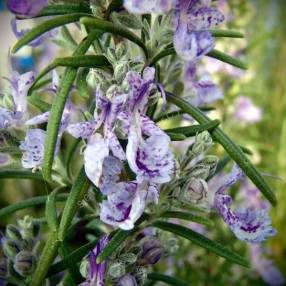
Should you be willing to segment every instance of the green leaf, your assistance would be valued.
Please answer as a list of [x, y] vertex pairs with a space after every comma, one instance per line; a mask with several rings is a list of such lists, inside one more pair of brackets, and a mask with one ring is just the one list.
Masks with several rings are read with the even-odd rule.
[[0, 169], [0, 179], [6, 179], [10, 178], [25, 179], [44, 180], [43, 176], [42, 176], [41, 172], [33, 172], [29, 170], [23, 169]]
[[210, 131], [214, 129], [219, 126], [220, 122], [219, 120], [213, 120], [209, 122], [208, 123], [196, 125], [181, 127], [169, 129], [166, 129], [164, 130], [168, 135], [169, 133], [174, 134], [179, 134], [184, 135], [187, 137], [196, 136], [196, 134], [205, 131]]
[[28, 102], [39, 109], [40, 111], [45, 112], [50, 110], [51, 106], [52, 105], [42, 100], [38, 97], [38, 95], [33, 94], [33, 95], [28, 97]]
[[63, 211], [61, 220], [58, 232], [58, 236], [61, 241], [63, 241], [65, 237], [66, 232], [71, 223], [74, 216], [76, 212], [79, 207], [79, 204], [83, 199], [90, 185], [90, 183], [85, 174], [84, 168], [82, 168], [75, 182], [74, 183], [70, 192]]
[[[160, 122], [161, 121], [170, 119], [177, 116], [183, 115], [185, 112], [182, 110], [178, 110], [167, 113], [163, 113], [157, 117], [154, 121], [156, 122]], [[215, 110], [215, 108], [210, 106], [200, 106], [199, 109], [203, 111], [210, 111]]]
[[36, 268], [32, 275], [31, 280], [30, 286], [40, 286], [44, 285], [43, 281], [44, 281], [51, 264], [52, 264], [57, 254], [57, 250], [60, 242], [58, 239], [57, 232], [49, 232], [49, 237], [46, 243], [39, 260]]
[[[73, 67], [68, 67], [65, 72], [61, 80], [59, 89], [58, 93], [53, 102], [47, 127], [47, 133], [45, 143], [45, 147], [43, 169], [43, 175], [46, 180], [49, 181], [51, 180], [51, 176], [52, 166], [54, 158], [55, 149], [58, 136], [61, 119], [65, 104], [73, 83], [76, 77], [77, 73], [77, 68]], [[101, 32], [94, 30], [82, 41], [74, 53], [74, 57], [75, 56], [83, 55], [88, 49], [93, 42], [101, 33]]]
[[104, 32], [108, 32], [117, 35], [119, 35], [135, 43], [139, 46], [141, 47], [144, 52], [146, 57], [148, 57], [148, 52], [146, 47], [142, 40], [136, 35], [130, 31], [121, 26], [113, 24], [113, 23], [99, 19], [91, 17], [82, 17], [80, 20], [81, 23], [89, 27], [92, 27], [96, 29], [100, 30]]
[[[271, 189], [257, 169], [253, 165], [243, 152], [240, 147], [227, 136], [221, 129], [217, 127], [211, 133], [214, 140], [221, 144], [229, 155], [239, 166], [250, 179], [263, 194], [272, 204], [272, 205], [276, 205], [277, 201], [275, 196]], [[167, 101], [171, 102], [183, 110], [201, 124], [204, 124], [210, 122], [210, 119], [201, 111], [196, 107], [190, 104], [183, 99], [170, 93], [167, 93]]]
[[126, 14], [118, 13], [113, 13], [112, 15], [112, 19], [115, 24], [119, 23], [117, 24], [124, 26], [122, 27], [127, 27], [131, 29], [140, 29], [142, 28], [142, 24], [141, 22], [136, 15], [132, 14], [130, 14], [124, 13]]
[[[47, 196], [37, 196], [39, 197], [35, 197], [21, 201], [17, 203], [15, 203], [1, 209], [0, 210], [0, 218], [5, 216], [10, 215], [17, 211], [36, 206], [45, 204], [47, 200]], [[55, 197], [56, 201], [65, 201], [69, 195], [64, 193], [65, 194], [60, 194]]]
[[238, 31], [230, 30], [223, 30], [211, 29], [210, 31], [212, 35], [212, 36], [217, 37], [222, 37], [239, 38], [244, 38], [244, 34]]
[[187, 283], [174, 277], [163, 274], [157, 273], [149, 273], [147, 277], [150, 281], [151, 280], [163, 282], [169, 285], [180, 286], [189, 286], [190, 284], [191, 283]]
[[72, 252], [68, 255], [62, 260], [52, 265], [49, 271], [47, 276], [51, 276], [63, 271], [69, 267], [70, 266], [75, 264], [79, 262], [83, 259], [83, 257], [87, 255], [89, 251], [93, 249], [97, 243], [98, 241], [98, 239], [95, 240], [84, 245]]
[[[5, 153], [13, 155], [22, 155], [23, 151], [18, 147], [14, 146], [3, 146], [5, 147], [0, 147], [0, 153]], [[1, 173], [1, 168], [0, 171]]]
[[60, 66], [78, 68], [82, 67], [93, 68], [99, 68], [103, 67], [110, 66], [110, 64], [106, 58], [105, 56], [99, 55], [83, 55], [81, 56], [77, 56], [58, 58], [54, 59], [52, 63], [47, 66], [42, 70], [34, 81], [31, 87], [30, 86], [30, 90], [33, 90], [35, 85], [37, 84], [40, 79], [41, 79], [48, 73], [52, 70]]
[[129, 231], [119, 230], [115, 232], [115, 233], [109, 242], [105, 247], [100, 253], [96, 260], [97, 263], [100, 263], [107, 259], [127, 238], [130, 235], [135, 231], [133, 230]]
[[202, 235], [187, 228], [176, 224], [160, 221], [153, 222], [153, 226], [158, 228], [175, 234], [187, 239], [203, 248], [204, 248], [234, 263], [247, 267], [249, 267], [249, 263], [243, 257], [222, 245], [217, 242], [211, 240]]
[[[243, 62], [240, 60], [229, 55], [214, 49], [212, 51], [207, 54], [207, 56], [211, 57], [229, 64], [234, 66], [245, 70], [247, 69], [247, 65]], [[149, 66], [154, 66], [158, 61], [167, 56], [174, 55], [177, 53], [173, 47], [169, 47], [171, 48], [167, 48], [155, 55], [150, 61]]]
[[169, 137], [170, 137], [171, 141], [182, 141], [188, 138], [183, 134], [168, 132], [167, 133]]
[[207, 56], [214, 58], [223, 62], [227, 63], [231, 65], [239, 68], [242, 69], [246, 70], [248, 68], [247, 65], [247, 64], [240, 60], [227, 54], [222, 52], [215, 49], [212, 50], [212, 51], [207, 54]]
[[80, 96], [86, 99], [89, 99], [91, 93], [86, 79], [89, 72], [89, 69], [87, 68], [82, 68], [78, 74], [76, 82], [77, 89], [79, 93]]
[[52, 78], [51, 77], [49, 78], [41, 80], [43, 81], [38, 81], [38, 83], [33, 86], [33, 89], [30, 88], [29, 90], [29, 94], [30, 92], [31, 94], [37, 90], [40, 89], [45, 86], [51, 83], [52, 82]]
[[45, 216], [49, 227], [51, 231], [56, 231], [58, 227], [58, 222], [56, 204], [56, 196], [60, 189], [58, 188], [57, 188], [50, 193], [52, 194], [49, 194], [46, 201]]
[[88, 5], [84, 5], [83, 3], [73, 4], [75, 3], [68, 3], [70, 4], [65, 4], [49, 5], [43, 8], [39, 14], [35, 17], [52, 16], [67, 14], [81, 13], [92, 14], [92, 13]]
[[12, 53], [16, 53], [19, 49], [28, 44], [43, 34], [57, 27], [78, 21], [84, 14], [82, 13], [78, 13], [74, 14], [70, 14], [56, 17], [52, 19], [46, 21], [38, 25], [25, 34], [14, 46], [12, 49]]
[[189, 213], [180, 211], [167, 211], [161, 214], [160, 213], [160, 217], [165, 218], [176, 218], [180, 219], [195, 222], [204, 225], [209, 226], [213, 226], [214, 224], [210, 219], [194, 214]]

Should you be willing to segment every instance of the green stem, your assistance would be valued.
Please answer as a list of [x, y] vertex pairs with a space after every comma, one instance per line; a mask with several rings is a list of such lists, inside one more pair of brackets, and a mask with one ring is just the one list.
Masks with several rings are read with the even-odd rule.
[[[65, 104], [73, 83], [76, 77], [77, 73], [77, 68], [71, 67], [66, 69], [60, 84], [59, 91], [53, 102], [47, 127], [47, 134], [45, 142], [44, 162], [43, 167], [43, 175], [46, 180], [49, 181], [51, 180], [51, 176], [52, 166], [54, 158], [55, 149], [59, 131], [61, 119]], [[73, 55], [77, 56], [85, 54], [88, 49], [93, 42], [101, 33], [100, 31], [93, 30], [80, 44], [76, 50]]]
[[57, 232], [51, 232], [47, 241], [36, 268], [31, 278], [31, 282], [30, 285], [33, 286], [42, 286], [51, 264], [54, 260], [57, 253], [58, 245], [59, 247], [59, 242]]
[[78, 204], [82, 201], [90, 185], [90, 183], [85, 174], [84, 168], [82, 168], [79, 174], [79, 175], [74, 183], [67, 200], [65, 207], [63, 211], [61, 220], [59, 228], [58, 235], [60, 241], [63, 241], [67, 230], [70, 225], [75, 214], [79, 206]]

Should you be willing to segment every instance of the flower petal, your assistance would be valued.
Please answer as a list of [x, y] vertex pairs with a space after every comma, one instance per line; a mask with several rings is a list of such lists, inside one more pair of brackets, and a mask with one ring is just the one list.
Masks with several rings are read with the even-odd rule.
[[42, 165], [44, 152], [45, 132], [44, 130], [38, 129], [29, 129], [26, 134], [25, 141], [22, 141], [20, 145], [20, 149], [24, 152], [22, 158], [22, 166], [29, 169], [36, 168], [40, 167]]
[[100, 179], [102, 175], [103, 164], [104, 160], [109, 154], [109, 149], [105, 141], [100, 134], [96, 133], [89, 139], [88, 143], [84, 152], [84, 161], [85, 171], [88, 178], [93, 182], [95, 186], [99, 187], [100, 181]]
[[28, 120], [27, 120], [25, 124], [28, 126], [31, 125], [35, 125], [45, 123], [48, 121], [50, 112], [46, 112], [41, 114], [40, 114]]
[[92, 120], [94, 121], [78, 122], [80, 123], [70, 124], [67, 127], [67, 132], [71, 134], [72, 136], [76, 138], [80, 138], [87, 139], [91, 137], [95, 130], [96, 125], [96, 121]]
[[186, 26], [180, 25], [176, 31], [174, 37], [174, 45], [175, 49], [179, 56], [181, 56], [184, 60], [189, 61], [196, 61], [209, 52], [214, 48], [214, 39], [209, 31], [190, 31]]
[[138, 14], [146, 14], [150, 13], [159, 14], [164, 14], [171, 10], [172, 8], [173, 0], [125, 0], [124, 3], [125, 8], [131, 13]]

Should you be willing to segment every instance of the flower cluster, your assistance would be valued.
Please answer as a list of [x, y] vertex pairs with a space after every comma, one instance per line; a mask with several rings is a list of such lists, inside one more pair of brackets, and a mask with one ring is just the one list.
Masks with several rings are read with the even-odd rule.
[[[63, 236], [73, 231], [80, 223], [90, 222], [84, 228], [83, 240], [94, 240], [94, 235], [87, 229], [96, 222], [96, 246], [82, 260], [80, 270], [83, 279], [76, 282], [83, 286], [100, 285], [134, 286], [145, 284], [150, 268], [162, 258], [172, 255], [179, 249], [178, 239], [163, 234], [155, 230], [155, 226], [167, 224], [168, 218], [186, 219], [196, 223], [208, 224], [195, 213], [190, 215], [185, 210], [199, 210], [207, 215], [212, 212], [220, 217], [238, 239], [255, 245], [252, 250], [257, 252], [256, 245], [276, 234], [268, 214], [269, 208], [260, 204], [250, 205], [245, 202], [236, 208], [231, 194], [226, 192], [238, 182], [247, 183], [245, 164], [234, 164], [231, 170], [225, 175], [219, 167], [219, 157], [207, 154], [214, 144], [212, 136], [216, 139], [214, 130], [217, 126], [210, 126], [207, 116], [198, 108], [223, 98], [222, 92], [208, 76], [199, 74], [199, 61], [214, 49], [215, 42], [211, 29], [224, 21], [224, 15], [208, 0], [126, 0], [121, 4], [104, 1], [83, 1], [71, 5], [70, 9], [80, 9], [78, 14], [89, 17], [80, 19], [88, 35], [94, 32], [88, 25], [89, 20], [100, 31], [117, 33], [122, 37], [102, 35], [93, 40], [93, 49], [86, 50], [106, 60], [106, 67], [101, 69], [86, 62], [86, 56], [80, 54], [87, 40], [76, 50], [77, 42], [66, 27], [62, 32], [64, 41], [70, 41], [74, 57], [63, 58], [63, 64], [69, 66], [64, 76], [59, 76], [54, 69], [52, 79], [40, 84], [33, 71], [21, 74], [14, 72], [10, 80], [10, 93], [6, 95], [8, 99], [2, 101], [0, 109], [0, 134], [16, 133], [14, 145], [22, 154], [21, 165], [30, 176], [48, 166], [46, 160], [49, 155], [50, 130], [57, 130], [49, 162], [58, 157], [57, 166], [51, 164], [52, 180], [47, 180], [51, 187], [56, 186], [56, 191], [72, 187], [62, 215], [58, 215], [59, 211], [55, 196], [48, 197], [46, 214], [49, 228], [52, 220], [53, 227], [52, 231], [56, 238], [52, 245], [45, 248], [42, 257], [47, 255], [47, 263], [39, 262], [45, 274], [38, 275], [36, 269], [38, 227], [30, 217], [26, 217], [16, 226], [9, 225], [1, 242], [4, 254], [1, 260], [1, 278], [19, 277], [26, 282], [35, 279], [39, 286], [47, 275], [59, 243], [66, 242]], [[41, 12], [61, 14], [66, 3], [57, 4], [46, 10], [47, 1], [11, 1], [7, 5], [18, 19], [40, 16]], [[176, 115], [173, 109], [168, 104], [169, 86], [174, 93], [184, 94], [186, 100], [177, 105], [183, 112], [193, 116], [192, 125], [165, 130], [158, 119]], [[168, 70], [168, 60], [163, 59], [161, 64], [154, 64], [151, 57], [157, 54], [156, 46], [148, 45], [148, 39], [156, 28], [161, 29], [166, 35], [167, 45], [158, 42], [160, 53], [165, 49], [176, 52], [178, 56], [173, 60], [174, 66]], [[234, 117], [245, 122], [254, 122], [260, 119], [261, 111], [253, 106], [251, 101], [241, 97]], [[73, 177], [70, 171], [71, 159], [77, 149], [77, 143], [81, 145], [78, 161], [84, 164], [77, 183], [72, 183]], [[182, 236], [203, 246], [207, 240], [200, 226], [196, 228], [190, 222], [189, 227], [197, 232], [193, 239], [187, 229]], [[40, 100], [41, 113], [35, 116], [28, 103], [35, 100], [34, 89], [46, 96], [52, 104]], [[118, 27], [114, 24], [120, 17], [133, 26], [142, 28], [141, 38], [124, 25]], [[76, 85], [71, 82], [65, 98], [63, 92], [68, 84], [65, 79], [80, 67]], [[123, 40], [125, 36], [141, 46], [146, 44], [145, 55], [139, 54], [137, 49]], [[81, 204], [86, 191], [92, 192], [95, 198], [95, 208], [88, 202]], [[6, 166], [15, 159], [0, 152], [0, 166]], [[101, 254], [112, 245], [113, 253], [103, 261]], [[244, 117], [243, 109], [256, 111], [254, 118]], [[15, 19], [12, 24], [15, 33], [32, 37], [30, 31], [18, 33]], [[169, 73], [170, 78], [177, 76], [177, 81], [165, 82], [162, 76]], [[34, 46], [42, 43], [41, 38], [36, 37], [29, 42]], [[51, 127], [55, 110], [59, 112], [58, 121]], [[169, 231], [175, 234], [182, 233], [180, 223], [175, 225], [179, 229]], [[155, 22], [147, 18], [145, 14], [157, 14]], [[83, 209], [87, 205], [87, 210], [79, 211], [79, 216], [74, 218], [78, 205]], [[118, 237], [128, 234], [125, 241], [113, 241]], [[65, 14], [58, 18], [65, 23], [70, 23]], [[199, 125], [193, 124], [197, 117], [205, 119]], [[78, 98], [81, 88], [85, 88], [85, 97]], [[114, 15], [109, 15], [111, 5], [116, 5]], [[234, 261], [242, 260], [236, 255], [227, 255]], [[62, 101], [62, 108], [55, 105], [59, 96]], [[258, 271], [270, 264], [265, 259]], [[168, 31], [172, 30], [173, 42], [169, 42]], [[76, 144], [71, 147], [68, 141], [72, 136]], [[231, 145], [227, 150], [231, 157], [234, 152]], [[180, 73], [170, 74], [179, 67]], [[172, 142], [171, 138], [180, 141], [184, 143]], [[87, 252], [83, 254], [80, 249], [80, 260]], [[82, 105], [82, 99], [90, 100]], [[58, 182], [54, 173], [62, 179]], [[172, 27], [163, 27], [167, 22]], [[75, 279], [76, 273], [69, 273]], [[183, 110], [184, 104], [190, 107]], [[70, 148], [67, 153], [66, 144]]]

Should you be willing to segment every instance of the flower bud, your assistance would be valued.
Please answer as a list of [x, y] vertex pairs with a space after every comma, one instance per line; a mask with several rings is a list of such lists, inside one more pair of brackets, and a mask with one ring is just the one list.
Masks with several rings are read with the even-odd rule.
[[8, 272], [8, 270], [7, 259], [3, 257], [2, 259], [1, 257], [0, 264], [0, 276], [1, 278], [5, 278], [7, 276]]
[[208, 186], [206, 182], [204, 180], [195, 178], [191, 178], [190, 180], [183, 189], [183, 201], [185, 201], [189, 203], [194, 203], [200, 205], [198, 206], [207, 207], [208, 205]]
[[95, 69], [91, 69], [88, 75], [87, 76], [87, 81], [89, 85], [92, 89], [96, 89], [99, 85], [103, 91], [106, 91], [110, 85], [109, 76], [103, 71], [102, 71]]
[[114, 67], [114, 76], [116, 81], [120, 83], [123, 81], [128, 71], [128, 63], [126, 62], [122, 62], [118, 64]]
[[195, 166], [191, 168], [188, 172], [188, 176], [194, 178], [196, 178], [206, 180], [208, 178], [210, 171], [209, 166], [208, 166], [201, 164], [196, 164]]
[[147, 268], [139, 266], [134, 269], [134, 276], [136, 280], [137, 281], [139, 282], [137, 283], [141, 285], [144, 284], [147, 278], [148, 271]]
[[145, 238], [141, 240], [143, 241], [142, 248], [143, 250], [140, 259], [138, 260], [138, 264], [141, 265], [156, 264], [160, 259], [163, 253], [163, 248], [160, 242], [160, 241], [155, 238], [149, 237], [145, 237]]
[[129, 274], [127, 274], [125, 275], [119, 279], [119, 280], [116, 285], [117, 286], [136, 286], [138, 285], [135, 278], [131, 275]]
[[125, 253], [120, 256], [120, 261], [126, 265], [131, 265], [136, 263], [137, 259], [137, 255], [133, 253], [129, 252], [130, 253]]
[[16, 256], [19, 251], [20, 251], [20, 247], [18, 243], [14, 241], [10, 240], [5, 240], [3, 244], [3, 251], [6, 257], [7, 256], [9, 258], [14, 258], [15, 254]]
[[208, 166], [209, 168], [209, 176], [213, 175], [215, 173], [218, 162], [218, 157], [211, 155], [206, 155], [204, 159], [199, 162], [198, 164]]
[[6, 237], [12, 240], [16, 240], [20, 241], [22, 238], [20, 231], [16, 226], [9, 224], [6, 228]]
[[208, 131], [203, 131], [203, 132], [198, 134], [196, 137], [196, 141], [193, 146], [192, 149], [193, 152], [198, 155], [208, 150], [212, 145], [212, 143], [213, 145], [211, 136]]
[[14, 264], [14, 268], [17, 273], [24, 277], [30, 275], [33, 271], [35, 267], [35, 257], [31, 252], [25, 251], [20, 251], [15, 257]]
[[115, 50], [116, 58], [122, 60], [122, 58], [126, 55], [127, 49], [127, 47], [125, 43], [124, 42], [120, 42], [116, 47], [116, 52]]
[[108, 48], [107, 51], [106, 56], [108, 60], [112, 65], [116, 64], [117, 60], [117, 58], [115, 50], [112, 48]]
[[109, 268], [109, 275], [113, 278], [118, 278], [124, 275], [125, 273], [125, 266], [122, 262], [118, 261], [116, 261], [112, 263]]

